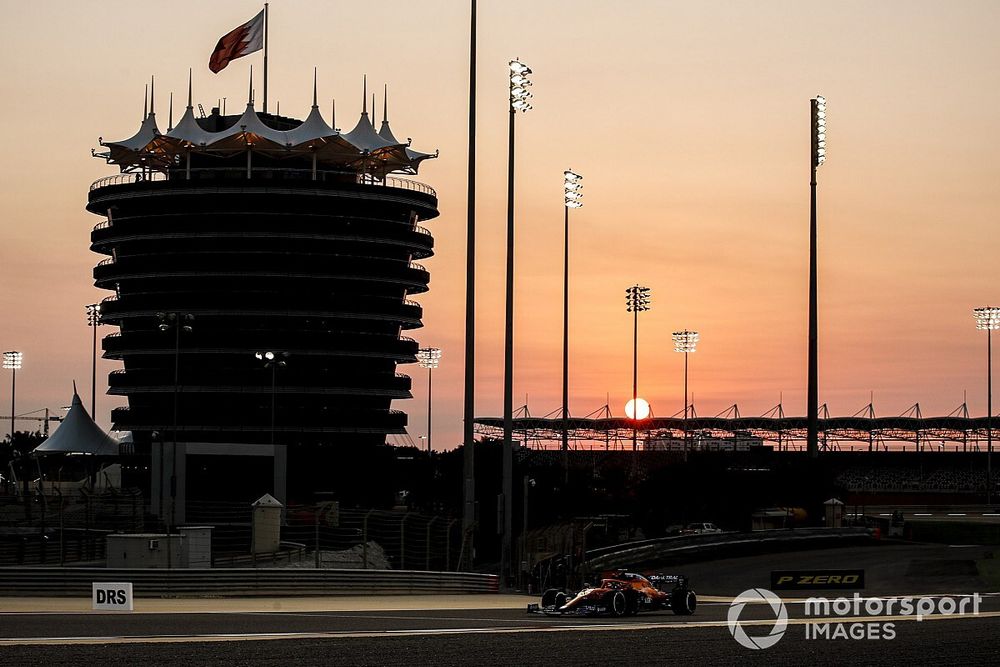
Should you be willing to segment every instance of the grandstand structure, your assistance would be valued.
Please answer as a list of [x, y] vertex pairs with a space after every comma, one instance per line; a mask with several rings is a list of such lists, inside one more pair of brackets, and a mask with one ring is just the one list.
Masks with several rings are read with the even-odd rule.
[[[777, 451], [797, 451], [805, 448], [807, 421], [806, 416], [787, 416], [781, 403], [761, 416], [743, 416], [736, 404], [712, 417], [697, 416], [692, 407], [687, 420], [677, 415], [636, 420], [612, 415], [608, 405], [583, 417], [572, 417], [568, 419], [569, 440], [573, 449], [631, 449], [633, 429], [638, 431], [640, 442], [680, 441], [688, 449], [707, 449], [699, 443], [711, 442], [714, 450], [739, 450], [740, 444], [757, 441]], [[877, 416], [873, 403], [869, 404], [852, 416], [831, 416], [825, 404], [820, 409], [819, 427], [821, 451], [986, 451], [987, 417], [971, 417], [965, 403], [946, 416], [929, 417], [922, 414], [919, 403], [899, 416]], [[555, 449], [560, 448], [564, 421], [559, 411], [534, 418], [525, 404], [515, 413], [514, 431], [525, 447], [536, 449]], [[483, 438], [501, 438], [502, 417], [480, 417], [476, 419], [476, 432]]]
[[850, 465], [840, 471], [836, 478], [837, 484], [850, 492], [858, 494], [887, 493], [984, 493], [988, 484], [987, 471], [981, 468], [970, 468], [966, 460], [964, 467], [958, 462], [925, 468], [910, 465], [896, 466]]

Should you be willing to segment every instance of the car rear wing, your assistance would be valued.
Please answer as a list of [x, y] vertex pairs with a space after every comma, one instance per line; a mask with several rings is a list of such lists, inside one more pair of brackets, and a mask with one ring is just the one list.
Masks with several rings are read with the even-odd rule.
[[658, 589], [663, 591], [665, 587], [671, 587], [688, 588], [688, 578], [684, 575], [656, 574], [648, 577], [649, 581]]

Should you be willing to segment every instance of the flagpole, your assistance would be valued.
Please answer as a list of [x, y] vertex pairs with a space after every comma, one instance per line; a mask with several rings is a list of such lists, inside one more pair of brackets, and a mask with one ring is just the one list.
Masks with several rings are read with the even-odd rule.
[[268, 38], [269, 22], [268, 11], [269, 3], [264, 3], [264, 45], [263, 68], [263, 111], [266, 115], [268, 107], [267, 97], [268, 83]]

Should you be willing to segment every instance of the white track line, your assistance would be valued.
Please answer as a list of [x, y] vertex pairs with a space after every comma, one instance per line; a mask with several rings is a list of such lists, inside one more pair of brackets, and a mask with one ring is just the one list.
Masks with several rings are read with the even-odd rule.
[[[194, 635], [135, 635], [129, 636], [0, 638], [0, 646], [21, 645], [137, 644], [142, 643], [184, 643], [238, 641], [257, 641], [291, 639], [342, 639], [473, 634], [518, 634], [560, 632], [599, 632], [655, 630], [675, 630], [726, 627], [727, 621], [693, 621], [672, 623], [599, 624], [537, 627], [530, 628], [502, 627], [443, 628], [402, 630], [326, 632], [322, 633], [296, 632], [266, 633], [229, 633]], [[875, 617], [881, 622], [893, 622], [918, 621], [917, 616], [903, 616], [804, 618], [788, 619], [790, 625], [812, 624], [817, 622], [836, 623], [870, 622]], [[951, 620], [964, 620], [1000, 617], [1000, 612], [982, 612], [977, 615], [970, 614], [936, 615], [923, 616], [922, 621]], [[774, 625], [774, 620], [741, 620], [741, 625]]]
[[[92, 616], [107, 615], [111, 616], [124, 615], [253, 615], [339, 617], [368, 618], [396, 618], [383, 616], [370, 616], [371, 610], [347, 610], [343, 609], [286, 611], [278, 610], [203, 610], [199, 609], [181, 610], [146, 610], [138, 609], [133, 612], [85, 610], [0, 611], [0, 617], [11, 616]], [[876, 599], [908, 599], [970, 596], [974, 593], [926, 593], [918, 594], [873, 595], [860, 597], [861, 600]], [[397, 609], [385, 610], [396, 613], [410, 611], [439, 612], [524, 611], [525, 606], [518, 607], [476, 608], [455, 608], [401, 610]], [[726, 596], [698, 595], [698, 606], [730, 606], [734, 596]], [[837, 597], [845, 597], [852, 600], [853, 591], [831, 591], [824, 591], [831, 600]], [[806, 598], [781, 598], [786, 605], [805, 604]], [[983, 598], [1000, 597], [1000, 592], [978, 593]], [[769, 604], [764, 601], [755, 602], [751, 601], [747, 604]], [[421, 620], [432, 620], [439, 617], [429, 617]], [[401, 616], [397, 618], [420, 618]], [[141, 605], [141, 597], [136, 603]]]

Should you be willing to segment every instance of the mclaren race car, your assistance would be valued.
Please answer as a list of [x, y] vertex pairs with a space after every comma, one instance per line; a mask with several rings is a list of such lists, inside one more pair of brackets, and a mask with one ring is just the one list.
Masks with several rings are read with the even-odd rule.
[[545, 590], [540, 604], [528, 604], [528, 612], [555, 616], [568, 615], [590, 616], [607, 615], [618, 617], [637, 614], [641, 611], [651, 611], [669, 609], [678, 615], [689, 615], [694, 613], [698, 601], [695, 592], [689, 588], [687, 577], [680, 575], [652, 575], [648, 577], [638, 574], [620, 570], [601, 580], [599, 585], [586, 587], [574, 595], [558, 589]]

